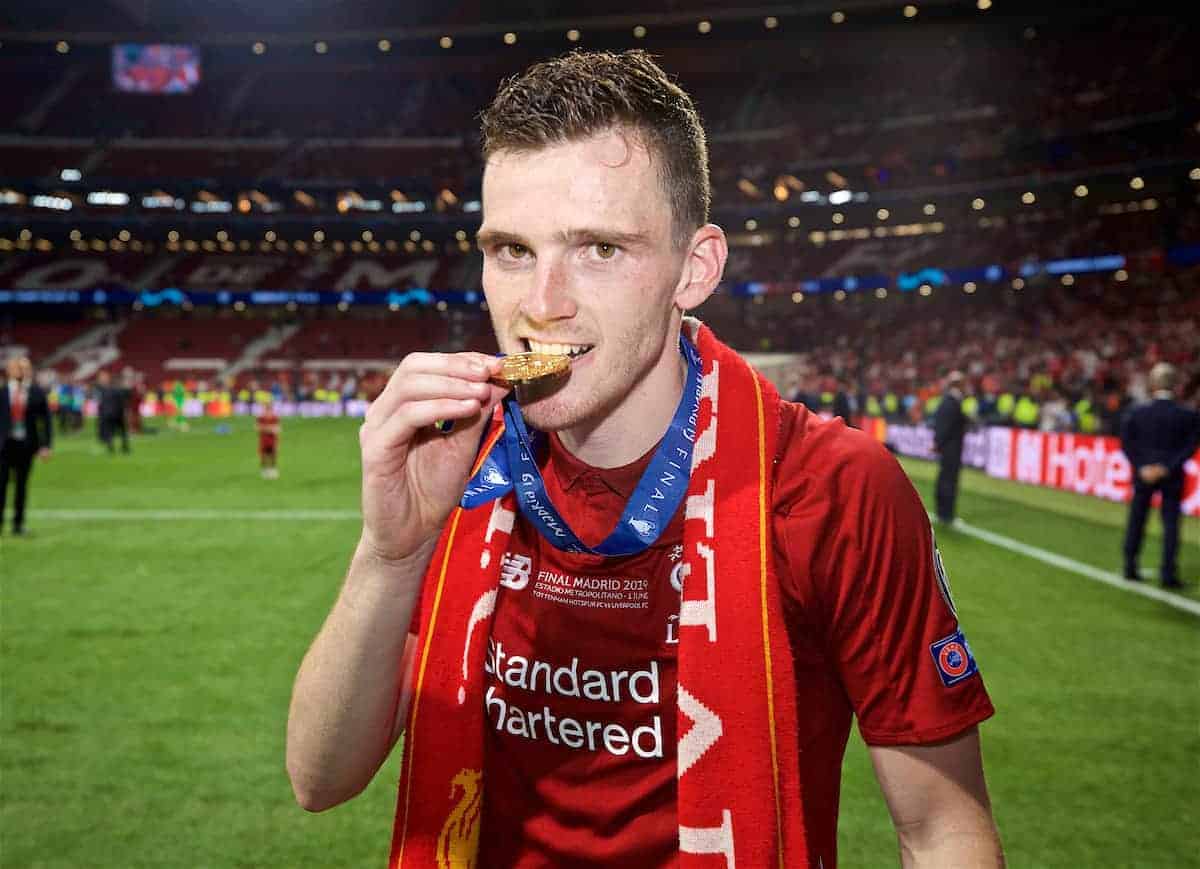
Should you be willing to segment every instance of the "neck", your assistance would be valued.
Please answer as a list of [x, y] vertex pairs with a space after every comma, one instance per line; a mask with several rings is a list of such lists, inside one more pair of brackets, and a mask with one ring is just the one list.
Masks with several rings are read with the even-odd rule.
[[590, 422], [559, 431], [559, 440], [568, 451], [582, 462], [597, 468], [613, 468], [627, 465], [649, 452], [666, 434], [682, 397], [688, 366], [679, 349], [679, 339], [677, 330], [668, 341], [663, 354], [651, 370], [618, 405], [595, 422]]

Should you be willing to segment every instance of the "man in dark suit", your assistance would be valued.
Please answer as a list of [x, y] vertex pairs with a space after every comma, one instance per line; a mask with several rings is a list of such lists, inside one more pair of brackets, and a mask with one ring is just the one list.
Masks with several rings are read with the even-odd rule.
[[831, 409], [832, 416], [841, 418], [847, 427], [854, 427], [853, 416], [854, 410], [852, 406], [850, 397], [845, 388], [844, 382], [839, 378], [834, 384], [834, 394]]
[[951, 523], [954, 519], [963, 445], [968, 420], [962, 409], [964, 376], [958, 371], [952, 371], [946, 378], [941, 398], [934, 416], [934, 447], [939, 456], [939, 469], [936, 481], [935, 492], [937, 517], [940, 522]]
[[1121, 431], [1122, 447], [1133, 469], [1134, 487], [1124, 543], [1125, 579], [1139, 581], [1138, 557], [1151, 500], [1155, 492], [1161, 492], [1161, 515], [1163, 527], [1163, 547], [1160, 578], [1164, 587], [1181, 588], [1176, 561], [1182, 495], [1185, 477], [1184, 465], [1200, 444], [1200, 415], [1175, 402], [1176, 370], [1168, 363], [1159, 363], [1150, 371], [1149, 384], [1152, 394], [1150, 401], [1133, 406], [1126, 414]]
[[52, 426], [48, 402], [44, 390], [34, 382], [32, 366], [28, 358], [11, 358], [6, 365], [7, 380], [0, 392], [0, 530], [3, 525], [3, 517], [10, 475], [15, 479], [15, 493], [13, 533], [21, 536], [24, 532], [24, 517], [28, 481], [35, 455], [44, 459], [49, 457], [52, 438]]
[[98, 377], [96, 395], [98, 414], [98, 436], [110, 454], [114, 453], [114, 437], [119, 434], [122, 442], [122, 452], [130, 453], [128, 434], [126, 423], [126, 412], [129, 401], [128, 390], [119, 385], [113, 384], [111, 374], [106, 370], [100, 370]]

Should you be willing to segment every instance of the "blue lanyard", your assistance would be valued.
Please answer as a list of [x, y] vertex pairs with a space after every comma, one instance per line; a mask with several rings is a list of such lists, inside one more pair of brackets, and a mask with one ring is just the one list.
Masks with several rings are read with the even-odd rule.
[[534, 456], [545, 438], [539, 431], [528, 432], [514, 393], [503, 399], [505, 430], [466, 487], [460, 503], [465, 509], [481, 505], [515, 490], [518, 506], [525, 518], [554, 546], [563, 551], [615, 557], [640, 553], [656, 541], [679, 507], [688, 486], [702, 385], [699, 354], [693, 345], [681, 334], [679, 347], [688, 367], [683, 395], [668, 429], [611, 534], [594, 548], [584, 545], [566, 523], [551, 502]]

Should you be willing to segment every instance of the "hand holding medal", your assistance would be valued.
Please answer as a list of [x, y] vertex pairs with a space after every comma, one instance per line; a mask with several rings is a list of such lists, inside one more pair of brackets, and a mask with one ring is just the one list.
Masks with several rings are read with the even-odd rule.
[[[511, 388], [548, 384], [560, 375], [567, 373], [570, 369], [571, 357], [567, 355], [526, 352], [501, 357], [501, 371], [492, 377], [490, 381], [499, 386]], [[453, 421], [440, 420], [434, 423], [434, 429], [443, 434], [449, 434], [454, 428]]]
[[[381, 395], [370, 406], [359, 435], [362, 453], [364, 537], [376, 556], [389, 560], [404, 559], [434, 539], [455, 505], [478, 448], [479, 438], [495, 407], [511, 388], [496, 381], [501, 371], [501, 360], [487, 354], [467, 352], [461, 353], [411, 353], [402, 360]], [[439, 419], [457, 423], [453, 433], [439, 436], [433, 429]]]

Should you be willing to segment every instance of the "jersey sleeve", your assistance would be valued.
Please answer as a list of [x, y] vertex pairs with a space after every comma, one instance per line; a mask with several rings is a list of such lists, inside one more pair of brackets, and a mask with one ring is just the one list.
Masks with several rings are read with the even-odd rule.
[[785, 581], [803, 585], [797, 591], [855, 713], [863, 739], [870, 745], [926, 744], [951, 738], [994, 714], [977, 663], [960, 628], [927, 514], [909, 479], [890, 452], [864, 434], [840, 428], [822, 437], [831, 443], [817, 462], [805, 462], [813, 469], [801, 490], [805, 493], [786, 524], [786, 557], [794, 575]]

